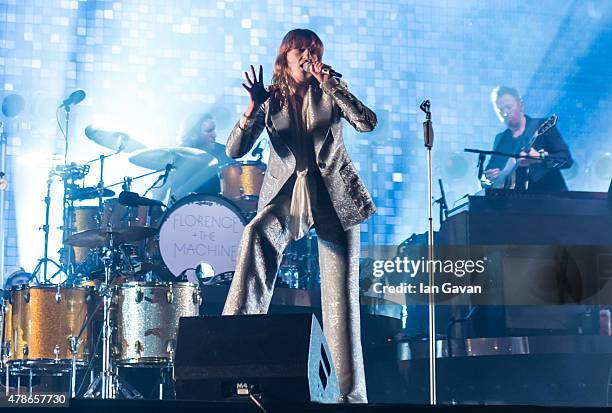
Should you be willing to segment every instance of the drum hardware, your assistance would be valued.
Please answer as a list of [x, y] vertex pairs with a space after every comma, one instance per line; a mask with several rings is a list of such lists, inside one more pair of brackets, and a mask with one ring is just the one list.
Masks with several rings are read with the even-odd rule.
[[[43, 308], [55, 305], [59, 309], [64, 309], [72, 303], [64, 294], [64, 287], [57, 285], [57, 290], [53, 292], [48, 282], [64, 269], [72, 283], [77, 279], [73, 276], [74, 262], [71, 257], [70, 248], [63, 252], [64, 268], [48, 257], [49, 226], [49, 213], [51, 202], [51, 188], [54, 176], [58, 176], [64, 181], [64, 212], [62, 230], [69, 234], [66, 245], [81, 245], [99, 248], [103, 245], [117, 245], [116, 251], [111, 248], [94, 250], [87, 255], [100, 260], [104, 265], [105, 280], [101, 288], [102, 301], [94, 313], [104, 304], [104, 326], [101, 332], [103, 340], [103, 370], [99, 378], [102, 398], [116, 395], [116, 391], [129, 397], [138, 397], [138, 393], [111, 371], [109, 340], [111, 336], [109, 308], [112, 296], [109, 280], [112, 265], [113, 271], [119, 274], [125, 271], [135, 273], [140, 270], [140, 262], [135, 261], [139, 255], [135, 247], [123, 243], [138, 241], [155, 234], [157, 229], [146, 226], [138, 226], [151, 221], [153, 208], [148, 208], [143, 220], [141, 214], [132, 214], [139, 208], [126, 207], [127, 227], [113, 228], [113, 210], [108, 209], [108, 220], [111, 225], [106, 225], [106, 229], [99, 229], [104, 223], [104, 203], [102, 199], [114, 193], [104, 185], [103, 177], [105, 159], [116, 154], [101, 156], [85, 165], [66, 164], [56, 167], [50, 171], [47, 184], [45, 224], [41, 227], [45, 232], [45, 257], [39, 261], [34, 275], [43, 270], [42, 285], [30, 287], [26, 286], [16, 290], [21, 314], [26, 306], [30, 306], [30, 312], [36, 303], [44, 302]], [[70, 334], [64, 336], [67, 343], [59, 342], [42, 343], [42, 349], [30, 342], [13, 343], [3, 337], [11, 338], [12, 334], [8, 332], [2, 334], [3, 339], [1, 360], [6, 367], [7, 390], [10, 372], [28, 369], [31, 375], [38, 370], [51, 372], [65, 369], [70, 359], [71, 385], [71, 394], [76, 395], [76, 371], [88, 349], [80, 347], [81, 337], [90, 325], [91, 317], [85, 319], [81, 330], [77, 335], [73, 329]], [[76, 211], [88, 211], [84, 209], [75, 209], [73, 201], [99, 198], [97, 211], [88, 219], [93, 226], [73, 234], [75, 228], [72, 213]], [[90, 170], [89, 163], [100, 161], [100, 180], [97, 186], [84, 188], [75, 182], [85, 177]], [[47, 265], [50, 262], [57, 266], [59, 272], [48, 278]], [[41, 333], [43, 341], [54, 341], [53, 334]], [[81, 303], [88, 304], [92, 301], [89, 294]], [[71, 325], [78, 321], [73, 317], [60, 317], [65, 320], [73, 320]], [[162, 171], [154, 171], [133, 179], [148, 176]], [[67, 289], [77, 293], [82, 290], [77, 287]], [[123, 182], [129, 188], [132, 177]], [[50, 313], [43, 317], [35, 317], [30, 319], [45, 319]], [[45, 328], [38, 328], [37, 332], [42, 332]], [[40, 362], [39, 358], [48, 360]], [[7, 327], [4, 321], [2, 327]]]
[[102, 370], [95, 378], [85, 392], [84, 397], [89, 398], [95, 397], [99, 395], [101, 399], [109, 399], [116, 398], [117, 392], [124, 396], [131, 398], [142, 398], [142, 396], [131, 386], [121, 378], [113, 368], [111, 357], [111, 337], [112, 333], [110, 321], [110, 312], [113, 299], [113, 290], [111, 286], [114, 280], [111, 276], [111, 268], [115, 252], [117, 251], [113, 248], [113, 234], [112, 227], [109, 225], [108, 247], [102, 259], [104, 266], [104, 281], [100, 287], [100, 294], [103, 299], [102, 358]]
[[35, 279], [38, 279], [38, 274], [42, 264], [43, 282], [47, 283], [48, 277], [48, 263], [51, 262], [56, 265], [61, 271], [61, 266], [50, 259], [48, 253], [49, 245], [50, 223], [51, 192], [52, 182], [53, 184], [53, 177], [56, 172], [52, 169], [49, 173], [47, 181], [46, 194], [44, 199], [45, 207], [45, 223], [41, 228], [44, 233], [44, 241], [43, 258], [38, 263], [32, 274]]
[[[68, 187], [76, 181], [83, 178], [90, 170], [85, 167], [79, 168], [74, 164], [68, 164], [70, 121], [71, 106], [80, 103], [85, 97], [85, 91], [78, 90], [74, 92], [58, 106], [56, 113], [57, 118], [60, 109], [64, 108], [65, 117], [64, 128], [62, 131], [65, 139], [64, 158], [64, 167], [58, 168], [67, 174], [67, 176], [60, 174], [64, 183], [64, 187], [62, 209], [62, 218], [63, 227], [70, 227], [69, 223], [66, 219], [73, 205], [68, 196]], [[48, 219], [50, 199], [49, 197], [50, 183], [48, 187], [46, 202], [46, 225], [44, 259], [48, 259], [48, 238], [49, 232], [48, 223]], [[64, 270], [69, 278], [72, 274], [72, 270], [71, 266], [72, 258], [72, 252], [70, 248], [68, 251], [61, 251], [66, 260], [66, 267]], [[43, 282], [47, 283], [47, 266], [45, 260], [43, 271]], [[63, 239], [67, 234], [65, 233]]]
[[[162, 172], [165, 174], [160, 175], [154, 184], [155, 185], [158, 181], [163, 179], [169, 172], [168, 169], [173, 170], [173, 164], [166, 164], [165, 166], [159, 169], [139, 175], [135, 177], [126, 177], [121, 181], [105, 186], [104, 189], [109, 189], [121, 185], [123, 189], [129, 191], [129, 187], [132, 183], [134, 181]], [[153, 187], [152, 185], [144, 194], [145, 196]]]
[[[104, 171], [106, 159], [113, 157], [119, 154], [121, 150], [108, 154], [103, 154], [85, 163], [88, 172], [91, 164], [99, 162], [100, 166], [99, 180], [97, 185], [93, 187], [82, 188], [81, 191], [75, 194], [70, 190], [75, 187], [74, 181], [78, 178], [83, 179], [84, 175], [82, 176], [73, 174], [69, 175], [72, 182], [64, 181], [64, 205], [63, 230], [63, 239], [66, 240], [72, 236], [75, 228], [75, 222], [77, 225], [76, 229], [81, 231], [99, 229], [104, 225], [103, 219], [104, 205], [103, 198], [114, 195], [114, 191], [104, 185]], [[80, 264], [83, 256], [86, 252], [82, 250], [73, 251], [72, 244], [67, 244], [64, 240], [64, 246], [62, 253], [65, 270], [69, 279], [73, 278], [75, 270], [75, 264]], [[98, 204], [97, 211], [90, 207], [75, 207], [73, 201], [98, 198]], [[79, 222], [79, 214], [75, 211], [87, 211], [96, 212], [85, 222]], [[105, 245], [103, 242], [95, 246]]]

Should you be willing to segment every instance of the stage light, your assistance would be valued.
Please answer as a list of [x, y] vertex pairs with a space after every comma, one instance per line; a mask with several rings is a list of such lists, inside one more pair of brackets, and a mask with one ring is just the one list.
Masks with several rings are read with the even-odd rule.
[[58, 155], [52, 155], [48, 153], [36, 152], [30, 152], [18, 156], [16, 160], [19, 165], [30, 168], [49, 170], [54, 164], [58, 164], [62, 162], [62, 158]]

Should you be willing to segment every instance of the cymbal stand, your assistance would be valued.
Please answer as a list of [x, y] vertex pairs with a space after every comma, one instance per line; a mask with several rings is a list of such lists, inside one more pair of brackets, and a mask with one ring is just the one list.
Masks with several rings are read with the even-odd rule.
[[51, 194], [51, 189], [53, 181], [53, 177], [55, 173], [53, 169], [50, 169], [48, 177], [46, 195], [44, 199], [45, 205], [45, 223], [40, 228], [44, 233], [44, 239], [43, 258], [39, 259], [35, 268], [32, 272], [33, 279], [40, 283], [38, 275], [42, 267], [43, 275], [42, 283], [45, 284], [48, 282], [48, 263], [50, 262], [58, 268], [58, 273], [62, 271], [62, 266], [57, 263], [48, 257], [50, 228], [50, 216]]
[[[109, 189], [118, 186], [122, 186], [126, 184], [126, 180], [129, 180], [130, 184], [134, 181], [162, 172], [165, 172], [165, 169], [161, 169], [159, 170], [153, 171], [134, 177], [124, 177], [123, 180], [114, 183], [106, 186], [102, 189]], [[164, 173], [157, 179], [156, 183], [164, 177]], [[142, 195], [145, 196], [148, 191], [148, 190]], [[151, 188], [148, 189], [150, 190]]]
[[70, 339], [71, 365], [70, 386], [70, 390], [71, 398], [76, 398], [77, 394], [76, 385], [76, 357], [78, 353], [78, 348], [82, 341], [81, 338], [83, 334], [88, 328], [92, 322], [96, 314], [99, 310], [102, 303], [98, 303], [96, 307], [92, 312], [90, 316], [85, 319], [77, 335], [75, 336], [71, 336]]
[[[122, 380], [113, 369], [111, 361], [111, 342], [112, 328], [110, 322], [110, 312], [113, 295], [111, 272], [115, 252], [112, 235], [112, 226], [108, 223], [107, 228], [109, 235], [109, 240], [108, 247], [103, 255], [102, 259], [104, 266], [104, 282], [101, 286], [101, 291], [103, 298], [103, 323], [102, 338], [103, 342], [102, 361], [102, 370], [94, 380], [86, 391], [84, 397], [88, 397], [92, 398], [99, 395], [101, 399], [113, 399], [117, 397], [117, 392], [127, 398], [143, 398], [131, 385]], [[97, 390], [99, 384], [99, 393]]]
[[[100, 172], [99, 181], [97, 185], [98, 193], [98, 205], [99, 223], [101, 222], [103, 211], [103, 201], [104, 185], [104, 181], [103, 177], [104, 175], [104, 169], [105, 159], [108, 157], [104, 155], [100, 155], [99, 159], [100, 163]], [[112, 243], [111, 246], [112, 249]]]
[[48, 253], [49, 243], [50, 221], [51, 190], [52, 183], [53, 171], [50, 171], [49, 176], [47, 180], [47, 188], [46, 195], [44, 200], [45, 204], [45, 223], [42, 228], [44, 232], [44, 248], [42, 266], [43, 264], [43, 283], [47, 283], [48, 265]]

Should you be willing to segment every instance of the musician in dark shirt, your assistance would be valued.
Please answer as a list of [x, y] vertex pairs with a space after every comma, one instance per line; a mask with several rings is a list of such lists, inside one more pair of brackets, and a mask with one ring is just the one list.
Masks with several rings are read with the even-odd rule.
[[216, 124], [214, 118], [209, 113], [203, 113], [190, 116], [186, 121], [179, 134], [179, 142], [181, 147], [193, 148], [202, 150], [206, 153], [198, 157], [179, 158], [175, 163], [175, 169], [165, 184], [153, 191], [153, 198], [164, 202], [168, 205], [192, 193], [200, 193], [216, 195], [220, 193], [220, 182], [217, 171], [219, 166], [229, 163], [231, 159], [225, 154], [225, 145], [216, 142]]
[[[568, 147], [555, 126], [537, 138], [532, 146], [527, 152], [523, 150], [546, 119], [536, 119], [525, 115], [522, 99], [516, 89], [504, 86], [498, 86], [493, 91], [491, 96], [494, 108], [498, 116], [507, 126], [506, 130], [496, 135], [493, 148], [497, 151], [512, 154], [526, 155], [540, 158], [544, 153], [551, 159], [531, 159], [519, 158], [516, 172], [506, 179], [504, 188], [543, 191], [567, 191], [567, 186], [560, 170], [571, 167], [573, 161]], [[486, 167], [485, 175], [488, 180], [496, 181], [508, 160], [507, 156], [493, 155]]]

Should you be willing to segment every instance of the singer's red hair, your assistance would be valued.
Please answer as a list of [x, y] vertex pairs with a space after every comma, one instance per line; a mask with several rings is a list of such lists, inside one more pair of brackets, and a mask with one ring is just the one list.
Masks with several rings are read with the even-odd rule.
[[295, 83], [290, 75], [287, 60], [287, 54], [291, 49], [307, 48], [311, 50], [311, 53], [317, 56], [319, 61], [322, 61], [324, 49], [323, 43], [316, 33], [307, 29], [295, 29], [288, 32], [284, 37], [279, 47], [274, 67], [271, 91], [275, 101], [282, 107], [286, 102], [289, 96], [295, 88]]

